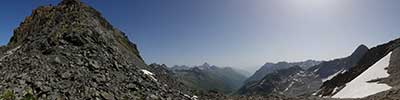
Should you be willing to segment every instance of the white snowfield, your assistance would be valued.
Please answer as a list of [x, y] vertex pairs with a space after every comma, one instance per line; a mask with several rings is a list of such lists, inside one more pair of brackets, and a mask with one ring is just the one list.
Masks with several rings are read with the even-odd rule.
[[153, 76], [156, 75], [151, 72], [147, 70], [143, 69], [141, 71], [145, 74], [149, 76], [152, 80], [157, 81], [157, 79]]
[[350, 82], [346, 84], [346, 86], [332, 97], [333, 98], [361, 98], [378, 93], [384, 91], [391, 89], [393, 87], [391, 87], [386, 84], [382, 84], [384, 83], [378, 84], [377, 82], [371, 83], [366, 82], [375, 79], [388, 77], [389, 75], [385, 69], [389, 65], [390, 57], [392, 52], [391, 52], [388, 54], [365, 71], [357, 77]]

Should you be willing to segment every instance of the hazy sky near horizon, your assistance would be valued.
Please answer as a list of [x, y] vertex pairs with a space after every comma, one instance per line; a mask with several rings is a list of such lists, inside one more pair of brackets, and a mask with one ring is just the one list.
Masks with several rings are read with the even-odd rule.
[[[348, 56], [358, 45], [363, 44], [372, 47], [400, 37], [400, 0], [113, 0], [112, 2], [104, 0], [82, 0], [102, 13], [105, 18], [115, 27], [125, 32], [132, 41], [137, 44], [142, 55], [147, 63], [163, 63], [170, 66], [175, 65], [198, 65], [206, 62], [220, 66], [230, 66], [251, 71], [255, 70], [266, 62], [290, 61], [289, 62], [311, 59], [320, 60], [328, 60], [340, 57]], [[32, 10], [40, 5], [57, 4], [58, 0], [10, 0], [3, 1], [0, 7], [0, 44], [5, 45], [12, 36], [12, 32], [26, 16], [30, 15]]]

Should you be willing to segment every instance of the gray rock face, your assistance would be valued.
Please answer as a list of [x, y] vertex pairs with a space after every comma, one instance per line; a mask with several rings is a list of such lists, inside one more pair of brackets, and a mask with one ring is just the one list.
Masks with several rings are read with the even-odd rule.
[[10, 91], [18, 98], [24, 97], [27, 91], [32, 93], [35, 98], [42, 99], [106, 99], [110, 100], [119, 99], [128, 99], [132, 100], [141, 99], [168, 98], [185, 99], [189, 99], [181, 92], [152, 79], [152, 77], [141, 71], [149, 69], [140, 56], [135, 44], [131, 43], [123, 33], [113, 27], [94, 9], [77, 0], [64, 0], [56, 6], [42, 6], [33, 11], [31, 16], [28, 16], [22, 24], [14, 32], [14, 34], [7, 46], [0, 48], [0, 92], [3, 93]]
[[400, 85], [400, 79], [399, 81], [400, 77], [400, 49], [399, 47], [393, 50], [390, 58], [389, 65], [387, 69], [388, 73], [389, 73], [389, 77], [386, 78], [382, 80], [382, 82], [387, 84], [393, 87], [399, 87]]

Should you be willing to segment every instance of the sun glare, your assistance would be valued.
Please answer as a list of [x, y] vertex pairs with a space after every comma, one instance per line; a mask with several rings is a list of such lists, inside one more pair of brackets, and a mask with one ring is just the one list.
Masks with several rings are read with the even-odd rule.
[[329, 8], [334, 7], [334, 5], [338, 2], [336, 1], [341, 1], [339, 0], [288, 0], [288, 1], [291, 5], [296, 7], [297, 8], [309, 8], [316, 9], [325, 8]]

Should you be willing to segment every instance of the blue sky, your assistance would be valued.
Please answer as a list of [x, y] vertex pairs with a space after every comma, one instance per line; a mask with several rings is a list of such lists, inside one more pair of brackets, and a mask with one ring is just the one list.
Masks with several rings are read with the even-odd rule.
[[[206, 62], [221, 66], [230, 66], [253, 71], [262, 65], [266, 62], [289, 61], [301, 61], [309, 59], [322, 60], [328, 60], [349, 55], [359, 44], [366, 44], [369, 48], [396, 38], [400, 37], [400, 1], [398, 0], [113, 0], [112, 2], [104, 0], [82, 0], [102, 13], [105, 18], [115, 27], [125, 32], [132, 41], [138, 44], [141, 54], [145, 59], [147, 63], [157, 62], [158, 63], [164, 63], [170, 66], [175, 64], [196, 65]], [[11, 36], [13, 31], [25, 17], [30, 15], [32, 10], [40, 5], [57, 4], [58, 0], [10, 0], [2, 1], [0, 8], [0, 44], [5, 45]]]

